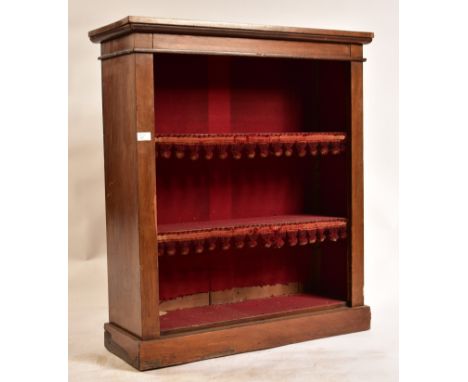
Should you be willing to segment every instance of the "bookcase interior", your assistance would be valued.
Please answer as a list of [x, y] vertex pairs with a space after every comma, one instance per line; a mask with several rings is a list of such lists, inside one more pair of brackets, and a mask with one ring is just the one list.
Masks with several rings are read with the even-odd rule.
[[154, 59], [155, 99], [155, 124], [157, 133], [203, 133], [282, 132], [343, 131], [347, 129], [349, 87], [349, 61], [312, 60], [258, 57], [161, 54], [156, 54]]
[[[176, 135], [196, 142], [205, 136], [250, 134], [249, 139], [263, 141], [272, 133], [275, 137], [298, 133], [343, 133], [349, 136], [349, 62], [338, 61], [207, 55], [157, 54], [154, 58], [155, 129], [157, 137]], [[183, 254], [179, 251], [170, 256], [160, 254], [158, 261], [159, 276], [160, 321], [162, 333], [259, 318], [287, 312], [316, 309], [326, 309], [345, 305], [348, 293], [348, 240], [344, 237], [339, 240], [326, 240], [306, 245], [278, 245], [270, 248], [259, 241], [259, 245], [238, 247], [234, 241], [224, 250], [219, 244], [207, 251], [208, 241], [202, 242], [201, 249]], [[269, 146], [265, 156], [259, 155], [260, 144], [253, 147], [255, 156], [249, 157], [245, 152], [237, 158], [213, 156], [209, 161], [201, 155], [158, 156], [156, 166], [158, 235], [179, 228], [183, 231], [219, 226], [220, 222], [237, 222], [254, 219], [267, 223], [279, 216], [321, 216], [349, 219], [349, 150], [346, 138], [341, 144], [344, 150], [335, 155], [297, 155], [298, 151], [286, 156], [282, 147], [279, 155]]]

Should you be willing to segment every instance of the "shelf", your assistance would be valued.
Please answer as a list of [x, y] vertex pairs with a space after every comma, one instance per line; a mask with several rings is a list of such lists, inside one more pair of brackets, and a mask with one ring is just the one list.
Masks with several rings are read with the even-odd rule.
[[176, 331], [201, 329], [208, 326], [212, 327], [232, 323], [238, 323], [260, 319], [267, 319], [288, 314], [296, 314], [327, 309], [331, 309], [346, 306], [345, 301], [337, 300], [325, 297], [309, 294], [295, 294], [297, 295], [281, 296], [251, 300], [235, 303], [215, 305], [175, 310], [166, 312], [160, 316], [160, 323], [161, 331], [165, 334], [169, 334]]
[[235, 159], [260, 157], [264, 158], [271, 155], [277, 157], [284, 156], [288, 157], [294, 154], [300, 157], [308, 155], [314, 156], [331, 154], [336, 155], [342, 153], [345, 149], [346, 134], [337, 132], [323, 132], [319, 133], [257, 133], [235, 134], [165, 134], [156, 136], [157, 156], [167, 159], [174, 157], [180, 159], [187, 157], [195, 161], [201, 157], [210, 160], [216, 156], [221, 159], [231, 156]]
[[227, 250], [232, 246], [241, 250], [246, 246], [252, 248], [260, 244], [267, 248], [281, 248], [286, 244], [290, 246], [313, 244], [327, 240], [335, 241], [346, 238], [346, 219], [342, 218], [310, 215], [283, 215], [277, 216], [253, 218], [183, 223], [158, 225], [158, 255], [172, 255], [179, 254], [186, 255], [190, 253], [201, 253], [207, 250], [212, 251], [218, 248]]

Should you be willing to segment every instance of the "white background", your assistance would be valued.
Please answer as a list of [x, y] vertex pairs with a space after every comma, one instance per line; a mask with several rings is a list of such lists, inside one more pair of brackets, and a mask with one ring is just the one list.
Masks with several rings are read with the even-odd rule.
[[[467, 134], [466, 93], [467, 89], [465, 11], [460, 1], [430, 2], [414, 1], [401, 4], [401, 60], [400, 179], [401, 337], [400, 366], [402, 381], [429, 380], [466, 381], [467, 310], [465, 305], [467, 252], [465, 240], [467, 204], [466, 160], [465, 155]], [[1, 115], [0, 164], [2, 179], [0, 206], [2, 227], [0, 276], [2, 344], [2, 375], [12, 380], [26, 380], [46, 376], [47, 380], [64, 380], [67, 374], [66, 265], [67, 238], [66, 221], [66, 148], [67, 140], [66, 5], [62, 0], [53, 4], [44, 1], [2, 6], [3, 58], [0, 63], [2, 111]], [[101, 357], [93, 370], [93, 360], [81, 359], [89, 368], [82, 380], [96, 380], [104, 369], [120, 372], [121, 376], [161, 379], [174, 369], [180, 380], [207, 370], [204, 380], [219, 380], [224, 376], [236, 377], [237, 370], [250, 366], [258, 371], [243, 380], [255, 380], [272, 374], [284, 377], [284, 370], [289, 369], [296, 380], [335, 380], [395, 380], [396, 251], [397, 177], [396, 35], [382, 39], [396, 31], [396, 10], [392, 2], [287, 2], [220, 2], [197, 2], [196, 7], [187, 2], [153, 2], [150, 9], [136, 6], [135, 0], [129, 8], [117, 1], [112, 7], [84, 2], [70, 5], [70, 141], [78, 136], [72, 122], [79, 102], [72, 57], [89, 42], [78, 37], [79, 33], [130, 14], [226, 21], [368, 30], [376, 32], [375, 41], [364, 49], [369, 61], [365, 64], [366, 248], [366, 302], [373, 307], [373, 330], [364, 334], [356, 334], [231, 357], [148, 373], [136, 373], [116, 361], [107, 366]], [[84, 247], [89, 238], [82, 233], [73, 237], [80, 217], [72, 211], [77, 200], [75, 186], [80, 183], [73, 169], [72, 142], [70, 148], [70, 243], [82, 237]], [[378, 362], [370, 355], [353, 364], [352, 358], [361, 355], [359, 348], [384, 348]], [[105, 282], [97, 267], [87, 281], [101, 287]], [[100, 125], [82, 132], [96, 146]], [[99, 74], [97, 70], [92, 78], [82, 76], [86, 87], [99, 86]], [[92, 350], [103, 337], [84, 341], [81, 351]], [[98, 93], [91, 92], [83, 99], [95, 108], [99, 99]], [[79, 258], [82, 252], [70, 245], [70, 258]], [[70, 311], [80, 308], [80, 303], [71, 297]], [[341, 363], [351, 360], [352, 366], [339, 373]], [[72, 21], [79, 5], [82, 22]], [[88, 117], [82, 107], [82, 118], [99, 121], [98, 117]], [[82, 259], [105, 252], [103, 247], [96, 254], [88, 252]], [[87, 296], [81, 296], [81, 307], [86, 308]], [[97, 46], [87, 45], [96, 58]], [[73, 329], [73, 314], [70, 314], [70, 333]], [[96, 300], [100, 301], [102, 290], [98, 288]], [[371, 340], [360, 335], [378, 336]], [[70, 294], [75, 289], [70, 280]], [[71, 273], [75, 266], [70, 259]]]

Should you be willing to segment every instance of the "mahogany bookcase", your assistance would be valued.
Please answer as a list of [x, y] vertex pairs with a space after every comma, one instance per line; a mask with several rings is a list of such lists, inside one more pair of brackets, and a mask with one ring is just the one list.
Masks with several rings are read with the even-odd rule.
[[128, 17], [88, 33], [91, 40], [101, 44], [109, 307], [109, 323], [105, 324], [105, 347], [138, 369], [143, 370], [370, 329], [370, 310], [363, 297], [363, 44], [372, 42], [373, 33], [296, 28], [177, 21], [140, 17]]

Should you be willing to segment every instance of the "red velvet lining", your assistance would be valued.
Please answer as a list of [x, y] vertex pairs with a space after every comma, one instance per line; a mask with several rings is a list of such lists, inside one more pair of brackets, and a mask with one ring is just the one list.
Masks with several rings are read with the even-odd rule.
[[[348, 131], [349, 62], [240, 57], [161, 54], [155, 56], [155, 121], [157, 133], [291, 132], [298, 131]], [[159, 160], [157, 166], [157, 180], [158, 224], [192, 221], [224, 219], [282, 214], [313, 213], [347, 217], [347, 203], [346, 154], [322, 158], [279, 158], [228, 160], [213, 159], [209, 162], [171, 159]]]
[[157, 182], [158, 224], [180, 223], [188, 221], [200, 221], [291, 214], [298, 214], [313, 212], [313, 207], [306, 209], [306, 201], [313, 196], [310, 189], [314, 167], [314, 158], [285, 157], [280, 159], [276, 158], [267, 158], [232, 160], [224, 160], [214, 159], [209, 162], [199, 160], [193, 161], [186, 159], [181, 160], [173, 158], [158, 162], [157, 173]]
[[[349, 63], [342, 62], [239, 57], [157, 54], [155, 58], [155, 133], [293, 132], [298, 131], [348, 131]], [[199, 221], [293, 214], [317, 214], [348, 217], [348, 182], [346, 178], [347, 154], [324, 158], [296, 157], [212, 160], [166, 159], [157, 161], [157, 197], [158, 225]], [[165, 300], [191, 294], [234, 287], [265, 285], [298, 281], [311, 281], [321, 293], [346, 298], [346, 263], [347, 245], [345, 241], [325, 244], [318, 255], [316, 247], [301, 247], [266, 250], [262, 248], [235, 250], [188, 256], [164, 256], [159, 259], [160, 300]], [[315, 255], [321, 259], [318, 265]]]
[[267, 314], [273, 314], [283, 312], [292, 312], [299, 311], [310, 308], [324, 308], [336, 306], [342, 303], [342, 301], [311, 295], [294, 295], [290, 296], [282, 296], [263, 299], [259, 299], [229, 304], [207, 306], [171, 311], [160, 317], [160, 327], [162, 331], [178, 328], [183, 328], [194, 327], [211, 323], [226, 322], [234, 320], [251, 318]]
[[198, 255], [189, 255], [163, 256], [159, 258], [159, 294], [162, 301], [169, 300], [181, 296], [204, 292], [225, 290], [230, 288], [283, 284], [294, 282], [303, 283], [312, 292], [339, 299], [345, 300], [347, 296], [347, 240], [335, 242], [327, 242], [319, 245], [299, 247], [284, 247], [280, 249], [253, 248], [231, 249], [226, 251], [218, 250]]
[[307, 282], [312, 274], [311, 269], [314, 251], [312, 247], [300, 247], [276, 249], [257, 248], [231, 249], [226, 251], [218, 250], [205, 254], [186, 256], [179, 255], [175, 256], [163, 256], [159, 258], [160, 276], [160, 299], [164, 301], [185, 295], [211, 291], [217, 291], [240, 287], [281, 284], [286, 284], [290, 282]]
[[335, 131], [344, 131], [347, 117], [348, 81], [349, 63], [337, 61], [294, 60], [270, 58], [188, 55], [161, 54], [155, 56], [155, 119], [156, 133], [199, 133], [254, 132]]

